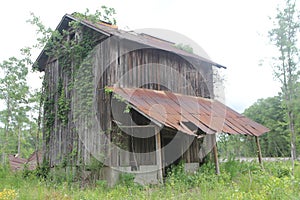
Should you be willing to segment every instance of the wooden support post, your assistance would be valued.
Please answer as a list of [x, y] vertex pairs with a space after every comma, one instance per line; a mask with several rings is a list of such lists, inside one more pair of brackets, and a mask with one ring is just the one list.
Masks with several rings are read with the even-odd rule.
[[215, 166], [215, 171], [218, 176], [220, 173], [218, 158], [217, 142], [216, 141], [216, 134], [215, 134], [212, 136], [213, 140], [213, 144], [212, 142], [213, 146], [213, 151]]
[[260, 164], [261, 166], [262, 164], [262, 158], [261, 149], [258, 136], [255, 136], [255, 139], [257, 147], [258, 160]]
[[158, 169], [157, 176], [159, 182], [161, 183], [163, 182], [162, 165], [162, 159], [161, 155], [162, 157], [161, 150], [161, 137], [160, 132], [158, 127], [155, 127], [155, 131], [156, 145], [156, 160]]

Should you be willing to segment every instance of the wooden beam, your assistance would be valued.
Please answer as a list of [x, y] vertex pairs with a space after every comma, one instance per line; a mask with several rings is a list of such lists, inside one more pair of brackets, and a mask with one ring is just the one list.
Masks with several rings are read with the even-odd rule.
[[135, 128], [154, 128], [158, 126], [155, 125], [131, 125], [133, 126], [129, 125], [127, 126], [125, 125], [120, 125], [117, 127], [126, 129]]
[[215, 165], [215, 172], [218, 176], [220, 173], [219, 165], [218, 156], [217, 144], [216, 139], [216, 134], [215, 134], [211, 137], [213, 137], [213, 153]]
[[155, 133], [156, 143], [156, 159], [158, 168], [157, 175], [158, 180], [161, 184], [163, 182], [162, 165], [162, 159], [161, 155], [162, 157], [161, 150], [161, 137], [160, 133], [159, 128], [155, 127], [155, 131], [156, 135]]
[[262, 158], [261, 149], [258, 136], [255, 136], [255, 139], [257, 147], [258, 160], [260, 165], [262, 165]]
[[151, 121], [156, 125], [161, 128], [163, 127], [163, 124], [162, 124], [156, 120], [150, 117], [143, 112], [138, 109], [138, 108], [131, 104], [130, 103], [131, 108], [132, 108], [145, 117]]

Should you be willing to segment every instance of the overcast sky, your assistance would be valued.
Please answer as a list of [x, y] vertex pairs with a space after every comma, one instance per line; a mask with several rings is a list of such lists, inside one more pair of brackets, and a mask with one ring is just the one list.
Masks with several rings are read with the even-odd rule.
[[175, 31], [182, 34], [192, 40], [204, 49], [212, 60], [228, 67], [226, 70], [222, 69], [226, 79], [225, 86], [225, 103], [229, 106], [240, 112], [251, 105], [258, 99], [276, 95], [279, 90], [279, 84], [273, 80], [271, 65], [271, 58], [275, 51], [268, 42], [267, 33], [272, 26], [271, 22], [268, 17], [275, 15], [276, 8], [279, 1], [269, 0], [225, 0], [197, 0], [193, 1], [189, 0], [181, 1], [183, 0], [154, 0], [150, 1], [132, 0], [112, 0], [108, 1], [92, 0], [63, 0], [41, 1], [33, 0], [21, 1], [12, 0], [3, 2], [0, 8], [1, 27], [0, 38], [1, 49], [0, 60], [1, 61], [9, 57], [18, 55], [19, 49], [27, 45], [33, 44], [35, 35], [33, 26], [25, 22], [30, 17], [29, 13], [33, 12], [38, 16], [40, 16], [45, 25], [54, 29], [60, 21], [64, 14], [78, 11], [83, 13], [87, 7], [92, 11], [100, 9], [101, 5], [105, 5], [116, 8], [117, 14], [116, 18], [119, 27], [123, 28], [128, 27], [133, 30], [147, 28], [161, 28]]

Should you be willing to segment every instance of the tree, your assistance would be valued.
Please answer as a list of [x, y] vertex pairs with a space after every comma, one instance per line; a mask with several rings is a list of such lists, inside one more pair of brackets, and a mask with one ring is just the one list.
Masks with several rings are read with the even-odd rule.
[[279, 52], [279, 56], [275, 59], [275, 63], [273, 67], [274, 73], [275, 78], [279, 80], [281, 84], [281, 89], [283, 98], [283, 102], [286, 107], [287, 123], [288, 121], [291, 137], [291, 156], [292, 160], [293, 170], [294, 172], [294, 161], [296, 158], [296, 140], [295, 119], [295, 115], [296, 95], [295, 90], [296, 84], [299, 78], [300, 71], [298, 65], [298, 54], [297, 39], [299, 36], [299, 15], [296, 9], [296, 0], [285, 0], [285, 4], [284, 8], [277, 8], [277, 14], [274, 20], [274, 28], [269, 31], [269, 39], [275, 46]]
[[[27, 105], [28, 101], [29, 88], [27, 85], [26, 78], [28, 73], [28, 69], [25, 65], [24, 60], [20, 60], [14, 57], [12, 57], [0, 64], [0, 68], [3, 74], [3, 77], [0, 81], [0, 99], [4, 102], [5, 108], [0, 112], [1, 116], [1, 121], [4, 125], [4, 143], [2, 148], [3, 156], [5, 156], [5, 152], [16, 153], [21, 154], [21, 146], [22, 132], [25, 128], [29, 120], [27, 117], [27, 113], [29, 109]], [[15, 143], [10, 141], [10, 140], [14, 133], [18, 138], [17, 146], [17, 150], [14, 149]]]
[[[244, 111], [244, 115], [252, 119], [257, 122], [262, 124], [270, 129], [270, 132], [260, 137], [261, 150], [263, 155], [269, 157], [284, 157], [289, 155], [289, 150], [288, 146], [289, 142], [288, 133], [289, 132], [288, 123], [286, 118], [285, 109], [283, 105], [281, 96], [274, 96], [276, 97], [271, 97], [264, 99], [260, 99]], [[252, 146], [255, 146], [254, 142], [252, 142]]]
[[[286, 108], [283, 102], [282, 95], [280, 94], [276, 96], [258, 100], [252, 105], [246, 109], [243, 114], [249, 118], [269, 128], [271, 130], [266, 134], [260, 136], [260, 143], [261, 147], [262, 155], [266, 157], [286, 157], [290, 155], [290, 150], [289, 145], [290, 141], [289, 134], [289, 126], [287, 117], [286, 112]], [[219, 139], [220, 149], [220, 154], [224, 157], [240, 156], [247, 157], [252, 157], [256, 156], [256, 144], [252, 136], [234, 135], [220, 135]], [[300, 119], [300, 112], [296, 112], [295, 119]], [[298, 123], [295, 123], [295, 127], [299, 130], [300, 124], [297, 120]], [[297, 88], [300, 88], [299, 83]], [[299, 144], [299, 141], [296, 142]]]

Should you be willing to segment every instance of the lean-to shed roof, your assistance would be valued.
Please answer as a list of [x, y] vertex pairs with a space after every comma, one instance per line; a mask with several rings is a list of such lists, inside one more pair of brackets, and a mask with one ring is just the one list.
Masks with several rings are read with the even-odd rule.
[[188, 124], [191, 123], [204, 132], [208, 134], [221, 133], [236, 134], [240, 134], [254, 136], [259, 136], [269, 131], [269, 129], [240, 114], [218, 101], [200, 97], [190, 96], [174, 93], [167, 91], [161, 91], [138, 88], [111, 88], [113, 93], [120, 96], [136, 110], [157, 124], [159, 124], [185, 133], [191, 135], [196, 136], [195, 131], [190, 129]]

